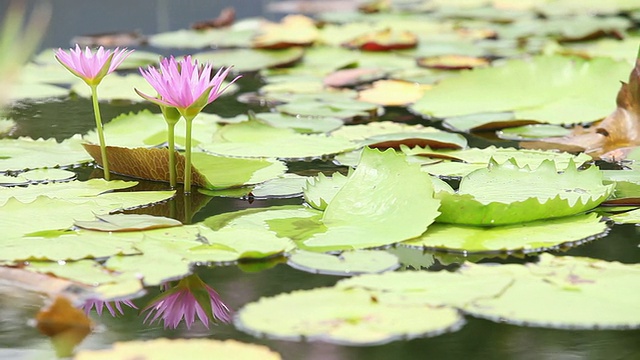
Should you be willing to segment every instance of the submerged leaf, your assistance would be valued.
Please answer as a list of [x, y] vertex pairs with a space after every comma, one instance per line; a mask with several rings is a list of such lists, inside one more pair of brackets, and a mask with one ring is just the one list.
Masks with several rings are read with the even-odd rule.
[[182, 225], [182, 223], [174, 219], [163, 217], [140, 214], [108, 214], [106, 215], [96, 215], [96, 219], [92, 221], [75, 221], [74, 225], [81, 228], [98, 231], [109, 232], [147, 230], [151, 229], [178, 226]]

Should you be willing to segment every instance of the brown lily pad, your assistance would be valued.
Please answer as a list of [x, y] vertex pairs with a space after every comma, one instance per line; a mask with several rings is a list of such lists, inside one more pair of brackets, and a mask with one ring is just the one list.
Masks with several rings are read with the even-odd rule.
[[[159, 181], [169, 182], [169, 151], [165, 148], [131, 148], [107, 146], [107, 156], [111, 172], [137, 178]], [[83, 146], [99, 165], [102, 166], [102, 160], [100, 150], [100, 146], [95, 144], [84, 143]], [[176, 151], [177, 182], [184, 183], [184, 177], [185, 157]], [[206, 178], [192, 165], [192, 184], [206, 188], [208, 185]]]

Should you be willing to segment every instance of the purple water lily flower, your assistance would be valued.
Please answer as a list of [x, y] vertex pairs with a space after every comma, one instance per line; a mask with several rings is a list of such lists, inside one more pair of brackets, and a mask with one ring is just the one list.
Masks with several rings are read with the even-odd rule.
[[215, 100], [233, 83], [242, 76], [236, 76], [226, 87], [221, 86], [233, 67], [222, 67], [213, 75], [213, 66], [209, 63], [199, 64], [197, 60], [192, 60], [191, 55], [178, 60], [173, 57], [161, 59], [158, 69], [150, 65], [147, 69], [140, 68], [141, 74], [157, 92], [157, 96], [148, 95], [136, 89], [135, 90], [141, 97], [160, 106], [168, 124], [169, 164], [170, 181], [172, 186], [175, 186], [174, 134], [173, 129], [178, 120], [173, 114], [178, 113], [186, 120], [185, 160], [184, 183], [184, 194], [189, 194], [191, 190], [191, 135], [192, 121], [202, 110], [206, 106]]
[[59, 48], [55, 53], [55, 58], [66, 68], [72, 73], [83, 80], [91, 88], [92, 100], [97, 131], [100, 145], [102, 165], [104, 170], [104, 178], [108, 181], [110, 176], [108, 159], [99, 106], [97, 92], [97, 87], [105, 76], [113, 72], [134, 50], [128, 51], [125, 49], [105, 50], [104, 47], [99, 47], [94, 54], [88, 46], [83, 51], [77, 43], [75, 49], [70, 49], [69, 53]]
[[151, 324], [160, 319], [164, 322], [164, 328], [177, 328], [183, 319], [189, 330], [197, 317], [208, 329], [210, 321], [227, 323], [231, 322], [231, 315], [232, 311], [223, 303], [218, 293], [212, 288], [205, 283], [196, 275], [190, 275], [180, 280], [175, 287], [167, 289], [142, 310], [142, 312], [149, 311], [144, 320], [145, 324], [150, 319], [149, 323]]
[[100, 300], [96, 299], [88, 299], [81, 307], [84, 311], [87, 316], [95, 306], [95, 308], [97, 315], [102, 315], [103, 309], [106, 308], [113, 318], [119, 314], [123, 316], [124, 312], [121, 305], [125, 305], [131, 308], [137, 309], [136, 305], [129, 300], [118, 300], [110, 302]]
[[102, 46], [97, 49], [95, 53], [87, 46], [83, 51], [77, 43], [75, 49], [71, 49], [67, 52], [60, 48], [55, 53], [55, 58], [66, 68], [76, 76], [84, 80], [87, 84], [91, 86], [99, 84], [105, 76], [113, 72], [133, 51], [125, 49], [105, 50]]

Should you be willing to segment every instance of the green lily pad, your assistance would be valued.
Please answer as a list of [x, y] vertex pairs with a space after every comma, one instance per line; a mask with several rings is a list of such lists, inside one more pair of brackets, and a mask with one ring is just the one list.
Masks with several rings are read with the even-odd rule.
[[[20, 236], [14, 232], [0, 242], [0, 259], [11, 261], [31, 261], [36, 260], [59, 261], [67, 261], [94, 258], [102, 258], [117, 255], [132, 255], [140, 253], [134, 246], [134, 239], [128, 239], [118, 238], [108, 233], [84, 230], [74, 231], [46, 231], [45, 228], [53, 229], [71, 226], [75, 222], [73, 218], [62, 217], [55, 221], [48, 221], [42, 226], [23, 226], [23, 232], [34, 230], [45, 230], [31, 235]], [[59, 200], [48, 204], [58, 205], [61, 210], [69, 210]], [[90, 279], [80, 281], [91, 284]], [[81, 211], [87, 207], [78, 206]]]
[[[541, 254], [539, 263], [522, 265], [514, 264], [496, 266], [492, 264], [476, 265], [468, 262], [457, 272], [393, 272], [360, 276], [342, 280], [336, 284], [336, 288], [348, 290], [367, 289], [379, 302], [408, 307], [426, 304], [457, 307], [474, 316], [487, 318], [502, 323], [559, 328], [602, 329], [640, 328], [640, 314], [635, 310], [640, 299], [640, 290], [628, 286], [640, 279], [640, 266], [587, 258], [567, 257], [557, 257], [547, 254]], [[530, 301], [533, 293], [537, 301]]]
[[346, 290], [331, 288], [321, 288], [312, 290], [294, 292], [261, 299], [242, 308], [236, 316], [235, 324], [239, 329], [254, 334], [266, 334], [277, 339], [319, 341], [342, 344], [359, 345], [378, 345], [401, 339], [435, 335], [458, 329], [462, 323], [461, 317], [455, 310], [448, 308], [425, 306], [406, 307], [389, 305], [378, 301], [367, 291], [362, 289]]
[[560, 137], [570, 135], [571, 130], [558, 125], [544, 124], [537, 124], [533, 125], [528, 125], [508, 128], [501, 130], [496, 133], [498, 137], [502, 139], [520, 141], [525, 140], [532, 140], [550, 137]]
[[247, 47], [250, 43], [251, 39], [255, 33], [255, 29], [234, 29], [233, 27], [224, 29], [209, 29], [203, 30], [183, 29], [155, 34], [149, 37], [149, 44], [156, 47], [165, 48], [193, 48], [222, 47]]
[[540, 166], [545, 160], [553, 160], [558, 171], [564, 170], [571, 161], [578, 165], [592, 160], [590, 156], [583, 154], [574, 155], [563, 152], [506, 148], [499, 148], [491, 146], [483, 149], [473, 148], [458, 150], [449, 150], [445, 149], [437, 150], [425, 149], [417, 147], [412, 149], [402, 146], [402, 151], [409, 155], [414, 155], [409, 159], [423, 164], [422, 169], [436, 176], [451, 177], [465, 176], [473, 171], [487, 167], [491, 160], [501, 163], [513, 158], [517, 165], [521, 167], [529, 166], [533, 171]]
[[[135, 92], [134, 88], [146, 94], [155, 94], [156, 92], [150, 84], [139, 74], [133, 74], [121, 75], [113, 73], [103, 79], [97, 89], [99, 101], [127, 100], [133, 102], [139, 102], [146, 101]], [[84, 81], [78, 80], [72, 85], [71, 90], [80, 96], [86, 98], [91, 98], [91, 89]]]
[[23, 83], [18, 83], [12, 86], [10, 93], [8, 95], [8, 100], [15, 101], [36, 100], [41, 101], [46, 99], [67, 97], [69, 94], [69, 90], [65, 88], [45, 83], [40, 83], [27, 82]]
[[193, 58], [203, 62], [211, 62], [218, 66], [233, 66], [236, 72], [251, 72], [263, 69], [288, 65], [298, 61], [304, 56], [304, 49], [300, 47], [293, 47], [281, 50], [238, 49], [226, 50], [219, 50], [194, 54]]
[[[327, 227], [327, 231], [316, 234], [302, 242], [305, 248], [317, 251], [344, 249], [355, 249], [386, 245], [417, 236], [423, 233], [438, 214], [438, 201], [433, 199], [433, 190], [430, 178], [416, 166], [407, 164], [404, 156], [391, 150], [383, 152], [365, 148], [358, 167], [328, 204], [323, 214], [322, 223]], [[402, 179], [403, 187], [397, 187], [397, 179]]]
[[[347, 140], [329, 137], [322, 135], [308, 135], [300, 134], [291, 129], [277, 128], [254, 120], [236, 124], [226, 125], [217, 132], [212, 143], [201, 144], [201, 148], [206, 151], [223, 156], [254, 157], [272, 157], [286, 159], [313, 158], [355, 149], [356, 145]], [[281, 146], [285, 142], [287, 146]]]
[[99, 350], [80, 350], [74, 358], [78, 360], [99, 360], [133, 358], [173, 359], [182, 357], [186, 357], [193, 360], [201, 360], [210, 359], [211, 354], [215, 354], [217, 359], [250, 360], [254, 359], [275, 360], [281, 359], [280, 355], [264, 346], [239, 342], [234, 340], [186, 339], [155, 339], [151, 340], [122, 342], [115, 342], [112, 348]]
[[[161, 145], [167, 143], [167, 125], [161, 114], [155, 114], [146, 109], [136, 113], [121, 114], [104, 125], [104, 134], [109, 146], [128, 147], [153, 146]], [[196, 146], [201, 143], [205, 143], [210, 142], [213, 135], [220, 126], [216, 123], [222, 119], [216, 115], [212, 114], [200, 113], [192, 122], [192, 144]], [[186, 125], [186, 121], [180, 121], [174, 126], [176, 146], [183, 147], [185, 143]], [[93, 130], [82, 138], [93, 143], [98, 143], [97, 131]]]
[[83, 149], [80, 138], [76, 136], [59, 143], [54, 139], [49, 139], [45, 140], [41, 139], [35, 140], [28, 138], [22, 137], [18, 139], [0, 139], [0, 172], [13, 171], [18, 171], [30, 169], [68, 166], [82, 164], [91, 161], [91, 158]]
[[[623, 264], [588, 258], [556, 257], [544, 254], [538, 263], [526, 267], [514, 265], [504, 265], [490, 269], [486, 267], [470, 266], [461, 272], [468, 276], [494, 276], [500, 273], [510, 274], [514, 279], [514, 283], [498, 296], [478, 299], [464, 307], [464, 311], [474, 316], [512, 324], [558, 328], [587, 329], [617, 329], [640, 328], [640, 313], [636, 311], [640, 296], [640, 291], [635, 287], [628, 285], [640, 280], [640, 266]], [[535, 301], [529, 301], [532, 295], [535, 294]]]
[[[535, 120], [558, 124], [566, 124], [592, 122], [607, 116], [612, 110], [611, 99], [615, 99], [619, 86], [619, 81], [625, 79], [629, 64], [625, 62], [619, 62], [606, 58], [599, 58], [588, 61], [582, 59], [553, 56], [544, 56], [526, 60], [511, 60], [502, 65], [488, 68], [474, 69], [454, 77], [443, 79], [411, 107], [417, 113], [439, 117], [448, 117], [479, 113], [513, 111], [516, 119]], [[567, 92], [573, 96], [567, 97]]]
[[77, 175], [76, 173], [70, 171], [59, 169], [34, 169], [19, 174], [15, 176], [5, 175], [0, 175], [0, 185], [6, 186], [23, 185], [52, 182], [67, 181], [75, 179]]
[[351, 119], [359, 117], [364, 118], [369, 118], [378, 113], [379, 109], [378, 105], [353, 99], [347, 97], [339, 98], [331, 97], [331, 101], [324, 96], [304, 95], [290, 95], [286, 97], [290, 101], [286, 104], [276, 106], [277, 111], [294, 116], [305, 116], [336, 117], [342, 119]]
[[338, 172], [333, 173], [331, 177], [327, 177], [323, 173], [319, 173], [316, 177], [309, 179], [304, 189], [304, 197], [306, 202], [314, 208], [321, 210], [325, 210], [329, 202], [331, 202], [340, 189], [346, 184], [348, 179], [352, 174], [353, 171], [351, 167], [348, 174], [344, 175]]
[[251, 191], [252, 196], [257, 199], [276, 198], [285, 198], [296, 197], [302, 195], [303, 189], [306, 185], [309, 178], [304, 176], [300, 176], [295, 174], [285, 174], [277, 178], [272, 179], [260, 184], [254, 186], [254, 187]]
[[468, 226], [447, 224], [433, 224], [422, 236], [400, 243], [398, 247], [402, 246], [415, 247], [432, 250], [452, 252], [458, 252], [466, 254], [493, 254], [532, 253], [579, 245], [603, 236], [608, 233], [608, 225], [594, 213], [590, 213], [539, 221], [528, 222], [520, 224], [489, 227]]
[[183, 225], [182, 223], [174, 219], [164, 217], [141, 214], [110, 214], [105, 215], [96, 215], [96, 219], [92, 221], [75, 221], [74, 225], [81, 228], [90, 230], [108, 232], [129, 231], [146, 230], [158, 228], [164, 228]]
[[510, 224], [577, 214], [592, 209], [605, 200], [613, 191], [613, 185], [604, 185], [602, 172], [596, 166], [582, 171], [577, 170], [572, 160], [562, 174], [557, 173], [555, 162], [549, 160], [543, 161], [537, 169], [533, 170], [527, 167], [519, 167], [513, 159], [499, 165], [495, 162], [490, 163], [488, 168], [474, 171], [463, 177], [457, 192], [441, 191], [436, 195], [442, 202], [438, 221], [442, 222], [473, 225], [497, 225]]
[[396, 269], [399, 265], [398, 260], [394, 255], [384, 251], [362, 250], [358, 251], [346, 251], [336, 256], [332, 255], [305, 251], [295, 251], [289, 258], [287, 264], [297, 269], [313, 273], [332, 275], [352, 276], [367, 273], [377, 273], [389, 271]]
[[516, 125], [522, 125], [526, 124], [537, 123], [537, 121], [527, 120], [519, 120], [515, 119], [514, 114], [510, 112], [498, 112], [494, 113], [482, 113], [450, 117], [445, 119], [442, 124], [447, 128], [455, 131], [466, 132], [482, 131], [499, 129]]
[[[258, 113], [254, 116], [261, 121], [273, 127], [294, 129], [296, 131], [300, 133], [328, 133], [343, 126], [343, 120], [336, 117], [300, 117], [288, 115], [280, 113]], [[220, 121], [235, 123], [245, 121], [250, 118], [246, 115], [242, 114], [230, 119], [223, 119]]]
[[[401, 265], [401, 269], [406, 270], [417, 270], [428, 269], [436, 263], [435, 260], [434, 254], [419, 250], [414, 249], [406, 246], [402, 246], [402, 242], [395, 246], [384, 250], [396, 256]], [[437, 224], [432, 225], [436, 226]]]
[[633, 210], [617, 214], [607, 216], [613, 221], [619, 224], [640, 224], [640, 209]]
[[30, 202], [41, 196], [46, 196], [50, 198], [57, 198], [77, 202], [87, 201], [101, 194], [114, 190], [130, 188], [138, 184], [137, 182], [129, 181], [116, 180], [108, 182], [102, 179], [91, 179], [87, 181], [75, 181], [60, 183], [56, 183], [40, 184], [36, 186], [20, 187], [5, 189], [0, 188], [0, 205], [5, 204], [9, 198], [14, 198], [24, 203]]
[[227, 228], [216, 231], [199, 224], [162, 229], [150, 230], [142, 232], [124, 233], [117, 234], [124, 238], [135, 236], [144, 237], [135, 243], [135, 247], [143, 254], [134, 256], [113, 256], [106, 262], [105, 266], [110, 269], [125, 272], [140, 274], [146, 285], [155, 285], [167, 280], [183, 276], [190, 272], [190, 264], [207, 262], [220, 263], [230, 263], [240, 260], [246, 260], [259, 259], [276, 256], [292, 250], [294, 246], [291, 240], [277, 237], [274, 233], [268, 231], [237, 228]]

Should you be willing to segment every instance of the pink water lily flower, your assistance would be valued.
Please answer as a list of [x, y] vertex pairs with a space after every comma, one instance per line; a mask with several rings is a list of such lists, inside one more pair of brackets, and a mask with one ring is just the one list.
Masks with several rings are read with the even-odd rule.
[[71, 49], [67, 52], [60, 48], [55, 53], [56, 59], [66, 68], [76, 76], [84, 80], [88, 85], [93, 86], [99, 84], [105, 76], [111, 73], [134, 51], [125, 49], [105, 50], [102, 46], [97, 49], [95, 53], [88, 47], [83, 51], [77, 43], [75, 49]]
[[151, 96], [135, 90], [140, 96], [158, 105], [177, 108], [186, 119], [194, 118], [208, 104], [215, 100], [234, 82], [242, 76], [237, 76], [225, 87], [221, 88], [223, 82], [231, 71], [232, 67], [222, 67], [212, 76], [213, 67], [211, 63], [199, 64], [197, 60], [192, 60], [191, 55], [178, 60], [173, 57], [165, 58], [160, 61], [159, 69], [149, 66], [146, 70], [140, 68], [141, 74], [158, 93], [157, 97]]
[[119, 300], [108, 302], [96, 299], [89, 299], [80, 307], [84, 310], [86, 315], [89, 315], [90, 311], [95, 307], [95, 309], [98, 315], [102, 315], [103, 310], [105, 307], [114, 318], [118, 313], [123, 316], [124, 312], [121, 305], [125, 305], [132, 308], [137, 309], [137, 307], [129, 300]]
[[206, 284], [196, 275], [190, 275], [180, 280], [176, 286], [172, 288], [165, 286], [165, 291], [158, 297], [150, 302], [141, 312], [149, 311], [144, 320], [145, 324], [150, 319], [150, 324], [160, 319], [164, 322], [164, 328], [177, 328], [181, 321], [184, 320], [188, 330], [196, 320], [196, 314], [198, 318], [208, 329], [210, 321], [218, 321], [226, 323], [231, 322], [231, 311], [222, 301], [218, 293], [212, 288]]

